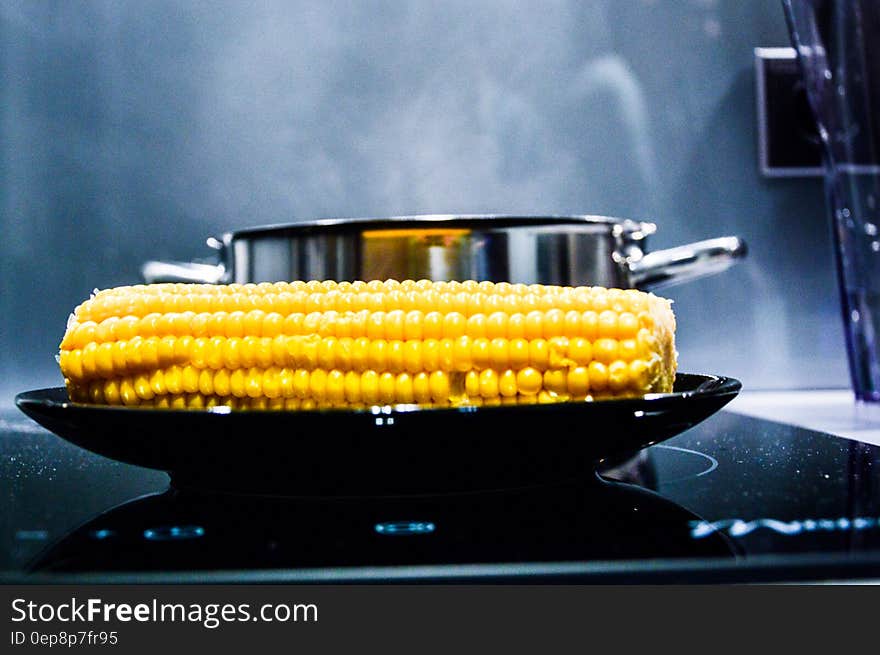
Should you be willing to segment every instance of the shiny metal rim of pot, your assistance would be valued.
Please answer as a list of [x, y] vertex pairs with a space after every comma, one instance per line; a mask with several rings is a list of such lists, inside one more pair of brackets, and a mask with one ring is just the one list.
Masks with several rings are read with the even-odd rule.
[[141, 267], [145, 282], [239, 283], [289, 280], [330, 279], [336, 280], [405, 279], [460, 280], [471, 279], [575, 286], [580, 285], [649, 289], [679, 283], [723, 271], [747, 254], [746, 244], [739, 237], [727, 236], [647, 253], [646, 239], [657, 230], [653, 223], [600, 216], [421, 215], [380, 218], [327, 219], [244, 229], [209, 238], [208, 245], [217, 251], [218, 263], [148, 261]]

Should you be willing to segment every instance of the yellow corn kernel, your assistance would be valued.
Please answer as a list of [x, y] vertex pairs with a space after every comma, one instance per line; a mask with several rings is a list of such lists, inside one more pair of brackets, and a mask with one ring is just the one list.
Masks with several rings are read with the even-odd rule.
[[509, 369], [502, 372], [498, 379], [498, 386], [499, 392], [503, 397], [510, 398], [515, 397], [518, 391], [517, 384], [517, 375], [515, 371]]
[[423, 372], [419, 372], [413, 376], [412, 381], [414, 403], [415, 402], [423, 405], [431, 402], [431, 391], [429, 374]]
[[[405, 370], [413, 374], [417, 373], [423, 369], [422, 357], [423, 347], [422, 341], [414, 340], [410, 340], [403, 343], [403, 366]], [[438, 348], [437, 357], [439, 357], [439, 343]]]
[[370, 370], [362, 372], [361, 379], [361, 395], [362, 401], [369, 405], [375, 405], [379, 400], [379, 375], [376, 371]]
[[394, 402], [408, 404], [414, 402], [414, 393], [412, 377], [408, 373], [404, 372], [397, 375], [395, 379]]
[[608, 385], [612, 392], [618, 392], [622, 391], [627, 387], [629, 379], [629, 366], [625, 361], [617, 360], [608, 365]]
[[589, 373], [587, 368], [583, 366], [579, 366], [569, 369], [567, 374], [566, 387], [569, 394], [574, 397], [584, 397], [590, 392]]
[[94, 380], [89, 386], [87, 393], [88, 402], [95, 404], [104, 404], [105, 402], [103, 387], [102, 383], [98, 380]]
[[544, 338], [548, 340], [565, 334], [565, 313], [560, 309], [554, 308], [546, 311], [543, 316], [542, 325]]
[[465, 392], [467, 396], [472, 398], [480, 395], [480, 387], [479, 372], [472, 370], [466, 373], [464, 378], [465, 388]]
[[519, 337], [510, 340], [508, 344], [508, 354], [510, 367], [516, 370], [523, 368], [528, 365], [530, 356], [530, 344], [526, 339]]
[[471, 340], [468, 336], [464, 335], [455, 340], [453, 348], [454, 370], [460, 372], [464, 372], [469, 371], [472, 367]]
[[443, 315], [436, 311], [421, 309], [423, 316], [422, 327], [424, 340], [431, 339], [438, 340], [443, 337]]
[[548, 363], [551, 368], [560, 368], [568, 366], [573, 362], [568, 358], [569, 342], [569, 338], [562, 336], [555, 336], [548, 339], [549, 356]]
[[326, 399], [327, 385], [327, 373], [322, 369], [316, 369], [311, 372], [309, 378], [309, 395], [317, 401], [322, 401]]
[[450, 393], [450, 382], [448, 374], [443, 371], [436, 371], [430, 374], [429, 383], [432, 399], [436, 402], [445, 402], [449, 399]]
[[601, 362], [594, 360], [588, 365], [589, 383], [591, 389], [597, 392], [603, 391], [607, 388], [609, 375], [607, 367]]
[[422, 312], [418, 310], [408, 311], [404, 320], [404, 339], [408, 340], [413, 339], [423, 339], [423, 325], [424, 317]]
[[479, 394], [484, 398], [493, 398], [500, 395], [498, 375], [495, 370], [490, 368], [480, 372], [479, 377]]
[[542, 338], [536, 338], [529, 342], [529, 363], [531, 367], [540, 370], [545, 370], [549, 365], [550, 352], [548, 342]]
[[[281, 394], [285, 399], [289, 399], [293, 398], [295, 394], [294, 389], [294, 371], [285, 367], [280, 370], [279, 377], [279, 384], [281, 388]], [[217, 384], [215, 375], [215, 389]]]
[[149, 377], [149, 383], [153, 393], [157, 396], [161, 396], [167, 394], [167, 389], [164, 378], [165, 378], [163, 371], [159, 370], [155, 370]]
[[491, 364], [490, 355], [490, 343], [488, 339], [484, 337], [479, 337], [472, 340], [471, 347], [471, 359], [473, 367], [479, 370], [489, 368]]
[[441, 358], [441, 353], [440, 342], [432, 338], [423, 341], [413, 340], [406, 342], [409, 344], [420, 344], [421, 364], [423, 370], [430, 372], [442, 369]]
[[386, 355], [385, 364], [392, 373], [399, 373], [407, 368], [404, 355], [404, 342], [397, 340], [388, 342], [388, 351]]
[[114, 369], [114, 347], [112, 343], [101, 343], [97, 348], [94, 357], [96, 371], [97, 375], [103, 378], [108, 378], [112, 376]]
[[543, 313], [537, 310], [532, 310], [525, 317], [524, 335], [526, 339], [532, 340], [542, 338], [544, 333], [543, 324]]
[[595, 360], [604, 364], [609, 364], [618, 358], [618, 343], [615, 339], [609, 338], [598, 338], [593, 344], [593, 356]]
[[635, 360], [638, 356], [639, 350], [637, 340], [632, 338], [629, 338], [618, 341], [618, 359], [628, 362]]
[[[524, 339], [526, 331], [525, 327], [526, 325], [525, 315], [518, 312], [515, 307], [514, 309], [512, 309], [507, 322], [507, 337], [512, 340], [517, 339]], [[512, 297], [515, 305], [516, 303], [516, 296], [510, 296]]]
[[393, 373], [386, 372], [379, 374], [379, 402], [387, 405], [394, 402], [394, 394], [396, 386], [396, 380]]
[[230, 396], [231, 392], [230, 376], [228, 371], [224, 369], [214, 372], [213, 383], [213, 389], [216, 394], [222, 397]]
[[212, 371], [208, 369], [204, 369], [200, 371], [198, 381], [198, 392], [206, 396], [212, 395], [214, 393], [213, 378], [214, 377]]
[[543, 385], [543, 375], [536, 369], [529, 366], [518, 371], [516, 379], [518, 390], [521, 394], [532, 395], [537, 394], [541, 389]]
[[593, 351], [590, 341], [582, 337], [575, 337], [569, 340], [567, 353], [567, 357], [573, 361], [578, 366], [583, 366], [588, 365], [593, 358]]
[[385, 371], [387, 367], [388, 351], [388, 343], [383, 339], [376, 339], [370, 342], [367, 358], [367, 364], [369, 368], [378, 371]]
[[563, 369], [551, 369], [544, 372], [543, 381], [543, 386], [545, 390], [557, 395], [566, 394], [568, 390], [567, 377], [567, 371]]
[[[245, 375], [245, 389], [246, 393], [249, 398], [258, 398], [264, 396], [262, 386], [263, 378], [262, 371], [257, 368], [249, 368]], [[310, 381], [310, 388], [311, 386], [311, 379]]]
[[350, 403], [358, 403], [362, 400], [361, 387], [361, 375], [356, 371], [350, 370], [345, 373], [344, 382], [344, 391], [346, 401]]
[[269, 399], [276, 399], [282, 396], [280, 376], [278, 369], [273, 367], [263, 370], [262, 381], [262, 394]]
[[131, 406], [140, 404], [140, 399], [130, 379], [126, 378], [121, 381], [119, 390], [121, 399], [124, 405]]
[[598, 335], [600, 338], [617, 339], [618, 325], [617, 313], [611, 310], [603, 310], [598, 316]]
[[310, 383], [310, 378], [309, 371], [302, 369], [297, 369], [293, 377], [293, 388], [295, 396], [299, 398], [304, 399], [309, 397]]
[[326, 383], [326, 393], [327, 399], [331, 404], [338, 405], [345, 402], [345, 376], [342, 371], [333, 369], [327, 374]]
[[453, 339], [448, 338], [444, 338], [439, 341], [439, 354], [440, 370], [450, 371], [451, 372], [456, 371], [455, 362], [455, 343]]
[[148, 376], [144, 374], [139, 374], [134, 377], [133, 382], [133, 386], [137, 397], [143, 400], [151, 400], [155, 395], [150, 384], [150, 380]]
[[509, 365], [509, 349], [508, 342], [506, 338], [497, 337], [492, 339], [489, 345], [489, 358], [491, 367], [497, 370], [505, 370]]
[[456, 339], [464, 335], [467, 327], [467, 322], [463, 314], [455, 311], [452, 311], [444, 315], [443, 322], [443, 328], [442, 337], [447, 338]]
[[237, 398], [243, 398], [247, 396], [246, 379], [244, 369], [239, 368], [233, 371], [230, 376], [230, 390], [232, 395]]
[[598, 322], [598, 315], [595, 311], [587, 310], [582, 313], [581, 318], [581, 336], [590, 341], [594, 341], [598, 336], [599, 329]]
[[199, 370], [191, 365], [183, 367], [182, 371], [181, 386], [183, 391], [187, 393], [194, 393], [198, 392], [199, 376]]

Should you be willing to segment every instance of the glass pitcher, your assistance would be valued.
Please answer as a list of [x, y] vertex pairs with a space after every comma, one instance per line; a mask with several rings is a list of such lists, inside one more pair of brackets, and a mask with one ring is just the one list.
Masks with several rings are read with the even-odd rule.
[[782, 0], [792, 41], [797, 53], [810, 104], [816, 119], [824, 151], [826, 197], [831, 219], [844, 325], [852, 384], [857, 401], [880, 402], [880, 157], [880, 0]]

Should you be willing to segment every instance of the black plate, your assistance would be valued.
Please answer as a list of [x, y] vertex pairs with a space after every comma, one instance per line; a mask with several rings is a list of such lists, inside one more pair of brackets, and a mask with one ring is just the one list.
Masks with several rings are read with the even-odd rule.
[[16, 405], [31, 418], [64, 439], [96, 453], [131, 464], [168, 471], [175, 486], [307, 494], [360, 495], [423, 493], [518, 486], [592, 474], [599, 462], [620, 459], [696, 425], [731, 401], [742, 387], [739, 381], [726, 377], [678, 373], [673, 394], [652, 394], [644, 398], [590, 402], [451, 409], [382, 408], [360, 411], [331, 410], [286, 412], [280, 411], [164, 410], [84, 405], [70, 402], [62, 387], [23, 392], [16, 397]]

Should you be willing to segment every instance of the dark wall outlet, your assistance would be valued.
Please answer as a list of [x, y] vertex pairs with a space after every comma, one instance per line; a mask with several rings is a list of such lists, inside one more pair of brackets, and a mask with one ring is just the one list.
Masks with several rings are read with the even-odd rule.
[[762, 175], [769, 177], [802, 177], [823, 175], [822, 154], [820, 139], [816, 123], [809, 105], [793, 48], [755, 48], [755, 54], [759, 165]]

